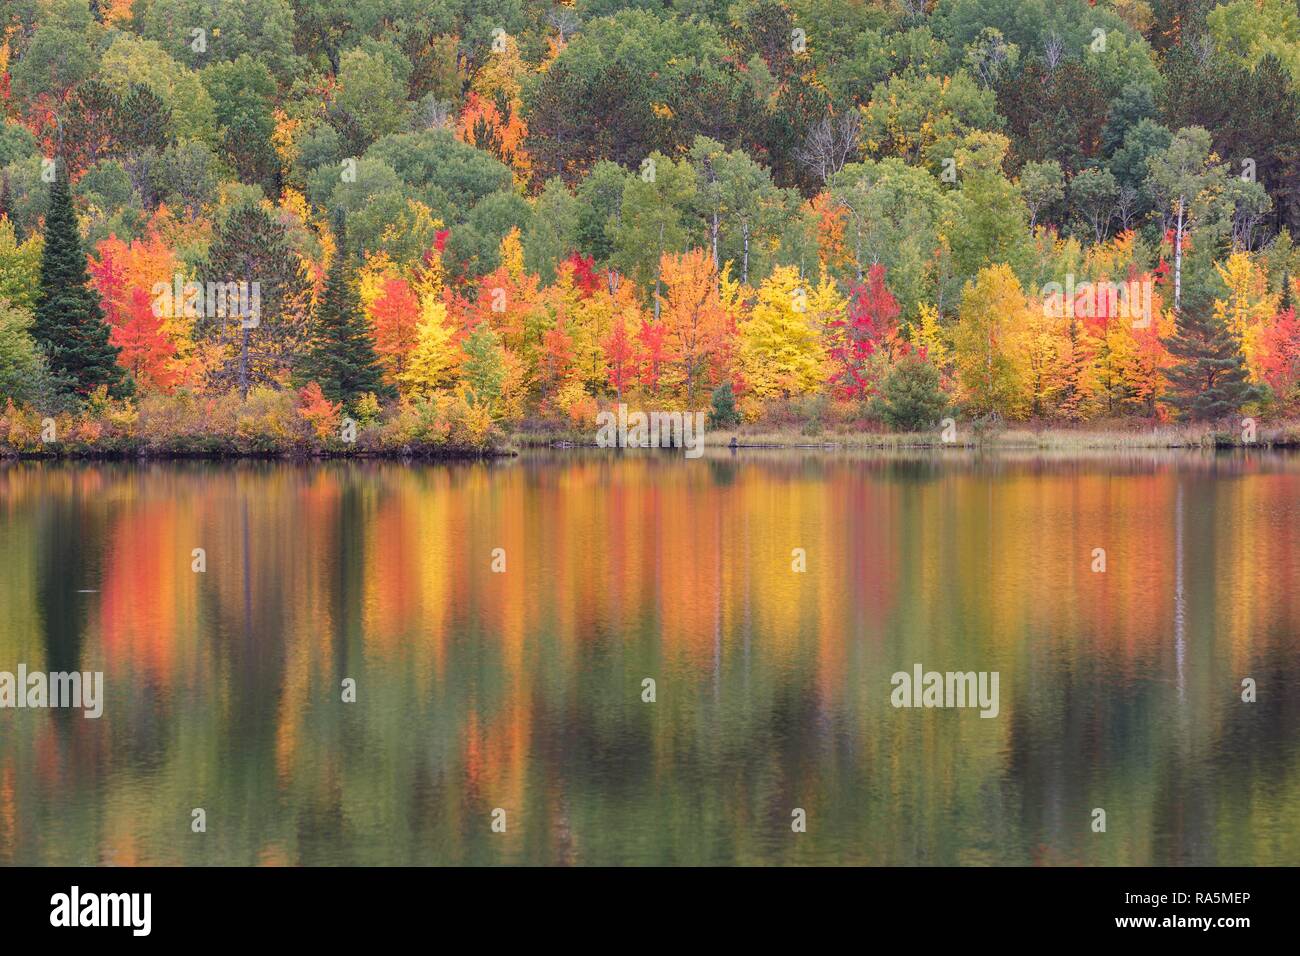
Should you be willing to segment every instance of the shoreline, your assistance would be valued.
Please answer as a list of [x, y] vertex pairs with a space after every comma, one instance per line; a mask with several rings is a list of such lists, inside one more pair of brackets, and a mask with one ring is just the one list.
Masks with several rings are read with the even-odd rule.
[[[829, 450], [932, 451], [961, 450], [1074, 450], [1261, 449], [1300, 449], [1300, 421], [1259, 427], [1253, 441], [1245, 440], [1243, 430], [1231, 431], [1204, 426], [1163, 426], [1146, 430], [1046, 428], [1023, 427], [982, 430], [958, 428], [956, 440], [944, 442], [939, 431], [904, 433], [876, 432], [824, 432], [811, 436], [795, 428], [765, 428], [761, 426], [705, 431], [702, 444], [706, 449]], [[536, 428], [512, 432], [510, 443], [520, 448], [599, 448], [592, 433], [562, 429]]]
[[[1280, 451], [1300, 449], [1300, 423], [1290, 422], [1258, 429], [1255, 441], [1245, 441], [1242, 433], [1200, 426], [1167, 426], [1145, 431], [1116, 429], [1006, 428], [989, 431], [959, 430], [955, 440], [944, 442], [940, 433], [834, 432], [811, 436], [792, 428], [746, 428], [705, 432], [702, 447], [710, 451], [898, 451], [946, 453], [952, 451], [1060, 451], [1261, 450]], [[358, 448], [289, 446], [282, 448], [114, 446], [98, 447], [84, 443], [35, 449], [0, 446], [0, 461], [104, 461], [127, 462], [194, 461], [482, 461], [515, 458], [528, 451], [572, 449], [618, 451], [625, 449], [599, 447], [592, 432], [555, 428], [530, 428], [509, 433], [502, 442], [484, 446], [429, 444], [381, 447], [367, 443]]]
[[471, 461], [518, 457], [519, 451], [513, 447], [471, 448], [437, 446], [425, 448], [365, 449], [354, 451], [321, 449], [246, 450], [102, 449], [78, 449], [15, 452], [10, 449], [0, 449], [0, 463], [15, 461], [100, 461], [125, 462], [206, 461], [273, 461], [286, 463], [317, 461]]

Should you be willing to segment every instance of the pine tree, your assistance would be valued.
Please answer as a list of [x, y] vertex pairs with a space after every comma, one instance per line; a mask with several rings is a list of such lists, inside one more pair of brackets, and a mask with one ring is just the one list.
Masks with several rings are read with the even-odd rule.
[[947, 407], [948, 398], [941, 388], [939, 371], [928, 361], [915, 352], [901, 356], [884, 380], [880, 392], [872, 401], [872, 410], [891, 428], [898, 431], [917, 431], [936, 425]]
[[58, 158], [56, 175], [51, 187], [46, 221], [37, 300], [32, 334], [47, 356], [52, 377], [60, 389], [86, 395], [103, 385], [114, 398], [132, 393], [132, 382], [117, 361], [119, 350], [110, 343], [110, 329], [103, 316], [98, 296], [89, 284], [87, 257], [82, 247], [64, 161]]
[[[248, 294], [248, 301], [207, 303], [195, 319], [194, 334], [210, 348], [209, 385], [220, 387], [238, 387], [243, 398], [252, 386], [280, 384], [300, 352], [309, 326], [308, 279], [287, 242], [284, 227], [257, 203], [247, 202], [230, 211], [217, 232], [206, 260], [198, 270], [205, 281], [228, 286], [233, 283]], [[250, 314], [240, 314], [246, 304]]]
[[336, 227], [336, 254], [326, 278], [326, 284], [316, 313], [311, 346], [299, 374], [305, 382], [316, 381], [330, 400], [349, 404], [367, 392], [383, 397], [391, 396], [391, 390], [383, 381], [381, 365], [376, 354], [373, 336], [362, 306], [354, 261], [349, 250], [341, 219]]
[[1172, 388], [1171, 401], [1187, 419], [1203, 421], [1225, 419], [1239, 410], [1244, 403], [1261, 398], [1260, 388], [1250, 383], [1240, 339], [1221, 321], [1216, 319], [1208, 303], [1191, 301], [1189, 296], [1178, 316], [1175, 336], [1168, 344], [1168, 351], [1177, 361], [1165, 374]]
[[741, 422], [741, 417], [736, 408], [734, 390], [731, 382], [724, 382], [713, 391], [711, 405], [708, 420], [709, 427], [724, 428], [730, 428], [738, 426]]
[[133, 84], [129, 92], [121, 101], [118, 111], [118, 124], [117, 134], [121, 148], [130, 155], [150, 150], [161, 151], [173, 142], [172, 116], [170, 108], [147, 85]]

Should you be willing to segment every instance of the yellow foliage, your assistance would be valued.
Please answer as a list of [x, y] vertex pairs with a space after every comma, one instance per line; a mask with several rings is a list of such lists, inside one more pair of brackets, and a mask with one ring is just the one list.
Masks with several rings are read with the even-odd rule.
[[1252, 259], [1249, 253], [1239, 251], [1231, 254], [1225, 264], [1215, 263], [1215, 270], [1227, 288], [1226, 298], [1214, 300], [1214, 313], [1216, 318], [1225, 323], [1240, 339], [1252, 382], [1261, 382], [1260, 359], [1260, 335], [1268, 322], [1276, 311], [1278, 297], [1269, 293], [1267, 279], [1264, 269]]
[[944, 369], [947, 365], [951, 356], [944, 332], [940, 324], [938, 308], [934, 305], [929, 303], [920, 303], [918, 311], [918, 319], [913, 328], [912, 342], [917, 348], [924, 350], [927, 359], [937, 368]]
[[446, 306], [441, 300], [426, 298], [421, 299], [421, 321], [419, 326], [417, 343], [409, 359], [408, 367], [399, 377], [398, 382], [413, 396], [423, 396], [447, 387], [454, 383], [460, 356], [459, 348], [454, 341], [454, 330], [448, 325]]
[[523, 253], [519, 227], [511, 228], [501, 241], [499, 247], [500, 261], [511, 281], [517, 285], [522, 282], [525, 272]]
[[777, 267], [758, 289], [756, 302], [749, 318], [739, 325], [742, 370], [751, 389], [758, 397], [790, 396], [813, 392], [824, 382], [826, 353], [820, 328], [816, 327], [809, 314], [809, 293], [796, 267]]
[[997, 413], [1019, 418], [1030, 409], [1026, 370], [1017, 352], [1027, 329], [1038, 327], [1019, 281], [1009, 266], [999, 263], [982, 269], [974, 281], [966, 284], [958, 319], [953, 331], [954, 361], [964, 400], [972, 413], [983, 415]]

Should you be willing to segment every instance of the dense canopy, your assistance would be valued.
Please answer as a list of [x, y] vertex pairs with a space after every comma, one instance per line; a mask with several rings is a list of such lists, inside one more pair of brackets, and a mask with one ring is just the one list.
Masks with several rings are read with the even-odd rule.
[[267, 437], [335, 434], [343, 417], [428, 438], [478, 442], [502, 423], [590, 427], [611, 402], [714, 410], [714, 422], [829, 422], [862, 430], [934, 428], [941, 416], [1053, 422], [1224, 420], [1239, 414], [1288, 419], [1300, 401], [1300, 326], [1294, 313], [1300, 260], [1300, 13], [1294, 0], [635, 0], [243, 0], [13, 0], [0, 24], [0, 443], [51, 413], [90, 429], [147, 429], [222, 402], [235, 419], [261, 416]]

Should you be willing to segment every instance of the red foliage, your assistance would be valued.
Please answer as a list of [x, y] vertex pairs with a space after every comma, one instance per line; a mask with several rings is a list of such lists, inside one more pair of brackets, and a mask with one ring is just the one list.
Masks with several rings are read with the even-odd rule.
[[1262, 377], [1273, 390], [1279, 401], [1285, 404], [1290, 402], [1300, 377], [1300, 323], [1297, 319], [1296, 310], [1292, 307], [1278, 314], [1261, 333], [1259, 341], [1259, 361]]
[[96, 246], [99, 258], [88, 256], [88, 267], [92, 284], [99, 293], [105, 317], [110, 325], [116, 327], [122, 323], [129, 308], [128, 291], [130, 284], [123, 258], [127, 248], [125, 243], [114, 235], [107, 238]]
[[131, 291], [126, 315], [113, 324], [110, 333], [110, 342], [119, 348], [118, 363], [130, 371], [138, 384], [168, 393], [183, 377], [174, 362], [175, 348], [168, 336], [162, 331], [160, 318], [155, 314], [151, 297], [143, 288], [135, 287]]
[[371, 315], [374, 333], [376, 352], [386, 363], [393, 374], [399, 374], [404, 370], [406, 358], [415, 347], [417, 341], [420, 306], [418, 298], [407, 281], [399, 277], [385, 279], [380, 294], [374, 301]]
[[666, 327], [661, 323], [642, 320], [642, 325], [636, 336], [641, 346], [641, 357], [639, 375], [641, 385], [652, 395], [657, 393], [664, 363], [668, 360], [665, 344]]
[[544, 333], [543, 338], [544, 351], [540, 361], [542, 380], [550, 385], [557, 385], [566, 377], [574, 361], [572, 341], [562, 318], [557, 320], [556, 325]]
[[597, 291], [600, 285], [600, 277], [594, 268], [594, 258], [590, 256], [583, 256], [575, 251], [565, 260], [573, 267], [573, 280], [576, 288], [580, 290], [583, 298], [589, 297]]
[[868, 378], [866, 364], [879, 347], [888, 347], [896, 331], [896, 321], [900, 312], [899, 304], [885, 284], [885, 267], [878, 263], [870, 267], [866, 284], [857, 284], [852, 288], [847, 317], [829, 323], [832, 328], [844, 330], [843, 339], [832, 348], [831, 357], [837, 368], [830, 379], [842, 397], [852, 399], [864, 398], [875, 390]]
[[621, 397], [634, 378], [636, 370], [636, 361], [635, 344], [632, 338], [628, 335], [625, 323], [619, 317], [610, 335], [603, 343], [608, 381]]
[[300, 404], [298, 414], [309, 423], [318, 437], [323, 440], [331, 436], [338, 424], [341, 404], [331, 403], [324, 394], [319, 384], [313, 381], [300, 391]]

